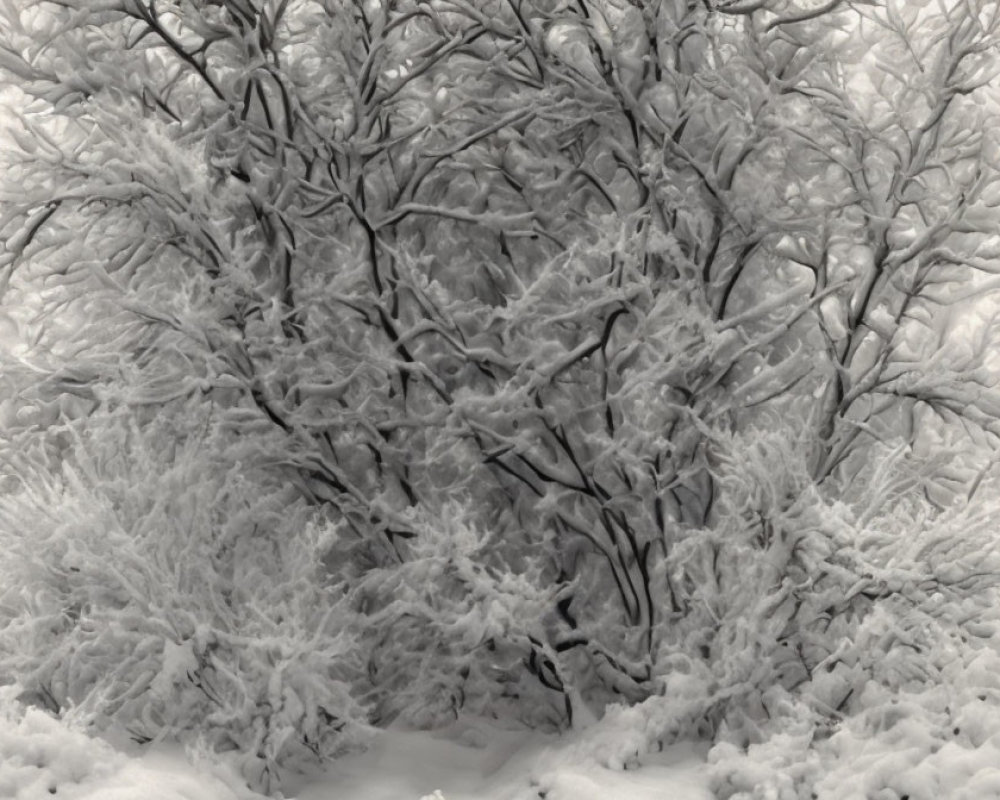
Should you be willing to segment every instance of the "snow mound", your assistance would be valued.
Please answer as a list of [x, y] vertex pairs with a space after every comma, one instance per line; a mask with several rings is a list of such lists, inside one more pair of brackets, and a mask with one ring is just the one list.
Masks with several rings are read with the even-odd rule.
[[62, 797], [84, 797], [88, 786], [96, 786], [124, 766], [125, 759], [106, 744], [89, 738], [81, 732], [71, 730], [42, 711], [29, 708], [18, 721], [10, 713], [0, 718], [0, 797], [22, 799], [58, 795]]
[[187, 763], [182, 755], [154, 754], [140, 759], [130, 758], [102, 740], [97, 739], [42, 711], [30, 708], [18, 712], [8, 707], [0, 716], [0, 798], [7, 800], [40, 800], [54, 796], [66, 800], [244, 800], [251, 795], [237, 794], [219, 779]]

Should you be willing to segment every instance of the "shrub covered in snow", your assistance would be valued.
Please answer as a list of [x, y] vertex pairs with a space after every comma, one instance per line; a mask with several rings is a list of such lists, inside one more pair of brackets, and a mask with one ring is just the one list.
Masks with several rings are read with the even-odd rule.
[[0, 497], [0, 573], [19, 577], [0, 594], [0, 673], [20, 686], [22, 698], [54, 711], [123, 727], [140, 742], [171, 736], [206, 739], [215, 750], [237, 752], [248, 780], [268, 786], [278, 765], [293, 766], [307, 758], [331, 756], [357, 743], [367, 715], [350, 690], [362, 666], [350, 614], [339, 590], [327, 579], [322, 561], [334, 535], [331, 528], [299, 499], [274, 484], [259, 484], [238, 465], [223, 467], [204, 456], [199, 437], [181, 438], [164, 422], [152, 421], [141, 431], [117, 412], [57, 431], [74, 442], [58, 473], [30, 459], [30, 448], [17, 461], [21, 488]]
[[[882, 515], [852, 513], [842, 517], [844, 537], [809, 588], [818, 605], [805, 601], [795, 604], [801, 610], [774, 644], [774, 653], [792, 647], [795, 679], [782, 683], [779, 670], [774, 685], [726, 716], [712, 755], [715, 790], [721, 798], [797, 800], [867, 797], [966, 798], [989, 796], [997, 785], [995, 741], [1000, 730], [1000, 641], [996, 514], [988, 502], [977, 508], [962, 504], [944, 513], [929, 514], [926, 502], [891, 503]], [[771, 657], [771, 667], [780, 667], [784, 660]]]
[[560, 656], [550, 647], [544, 623], [552, 603], [553, 587], [545, 587], [528, 554], [522, 554], [522, 570], [516, 573], [496, 555], [506, 549], [472, 521], [468, 512], [456, 503], [449, 503], [436, 515], [414, 510], [408, 522], [417, 535], [399, 546], [400, 563], [370, 570], [353, 585], [351, 595], [364, 618], [365, 630], [361, 642], [367, 655], [372, 697], [377, 706], [376, 718], [385, 722], [399, 716], [410, 724], [432, 728], [455, 720], [461, 712], [509, 715], [531, 725], [558, 726], [566, 719], [568, 679], [560, 670]]
[[738, 800], [773, 798], [777, 800], [852, 800], [859, 797], [934, 800], [944, 797], [966, 800], [995, 796], [1000, 786], [1000, 722], [997, 677], [1000, 672], [999, 642], [994, 641], [979, 647], [946, 653], [947, 661], [930, 680], [901, 689], [889, 689], [875, 680], [867, 680], [848, 709], [832, 724], [802, 701], [790, 702], [761, 727], [767, 735], [744, 749], [729, 743], [718, 743], [710, 753], [713, 788], [719, 798]]

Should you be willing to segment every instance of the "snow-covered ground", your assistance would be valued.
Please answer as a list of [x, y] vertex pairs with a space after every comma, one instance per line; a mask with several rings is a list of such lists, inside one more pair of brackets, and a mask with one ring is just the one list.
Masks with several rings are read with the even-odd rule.
[[8, 713], [0, 715], [0, 797], [4, 800], [38, 800], [55, 796], [64, 800], [249, 800], [227, 786], [223, 780], [188, 764], [182, 755], [165, 752], [150, 754], [141, 758], [130, 756], [59, 721], [39, 710], [28, 709], [21, 718], [7, 708]]
[[[629, 770], [614, 771], [596, 763], [591, 744], [579, 735], [560, 737], [505, 730], [481, 722], [467, 723], [439, 733], [389, 731], [377, 736], [367, 751], [343, 757], [322, 773], [286, 786], [285, 797], [302, 800], [533, 800], [710, 800], [704, 746], [683, 743], [649, 757]], [[221, 767], [191, 765], [179, 752], [161, 748], [142, 755], [126, 753], [70, 727], [37, 710], [0, 717], [0, 799], [39, 800], [55, 796], [69, 800], [249, 800], [256, 798]]]
[[395, 731], [386, 732], [364, 753], [347, 757], [338, 761], [322, 780], [297, 790], [297, 800], [332, 800], [335, 796], [360, 800], [504, 800], [606, 800], [709, 800], [705, 749], [685, 743], [650, 757], [634, 769], [615, 771], [599, 765], [572, 736], [561, 739], [544, 735], [500, 730], [477, 723], [436, 734]]

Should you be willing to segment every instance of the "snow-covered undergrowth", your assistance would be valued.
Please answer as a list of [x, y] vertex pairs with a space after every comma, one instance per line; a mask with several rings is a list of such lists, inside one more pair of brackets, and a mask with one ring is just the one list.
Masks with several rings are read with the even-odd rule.
[[[709, 749], [708, 743], [681, 742], [651, 749], [649, 732], [665, 723], [667, 701], [609, 709], [601, 721], [564, 735], [543, 734], [468, 717], [435, 732], [392, 729], [380, 732], [365, 749], [288, 780], [282, 796], [299, 800], [614, 800], [707, 800], [712, 797], [742, 800], [934, 800], [972, 800], [1000, 796], [1000, 657], [991, 645], [964, 653], [952, 652], [937, 684], [893, 692], [869, 680], [860, 690], [853, 713], [822, 732], [815, 710], [777, 691], [768, 696], [775, 717], [761, 727], [762, 740], [744, 749], [722, 742]], [[262, 797], [244, 787], [236, 771], [189, 749], [193, 764], [172, 748], [116, 747], [40, 710], [19, 706], [7, 692], [0, 715], [0, 797], [21, 800], [56, 796], [80, 800], [251, 800]]]
[[98, 729], [119, 726], [137, 741], [178, 740], [238, 757], [246, 781], [265, 790], [276, 784], [277, 769], [332, 757], [359, 743], [365, 736], [364, 712], [344, 681], [357, 670], [358, 650], [345, 626], [340, 597], [320, 579], [325, 532], [308, 509], [278, 488], [247, 487], [242, 469], [218, 470], [177, 437], [167, 466], [159, 457], [156, 443], [122, 427], [116, 436], [109, 427], [94, 448], [61, 471], [47, 472], [42, 456], [25, 447], [19, 489], [0, 496], [0, 685], [12, 685], [26, 703], [62, 714], [70, 712]]
[[771, 719], [761, 724], [759, 741], [744, 748], [721, 741], [709, 753], [713, 791], [722, 800], [812, 800], [902, 800], [969, 800], [1000, 796], [1000, 638], [986, 633], [996, 626], [998, 612], [979, 608], [972, 627], [985, 635], [977, 643], [956, 632], [954, 643], [939, 639], [937, 648], [926, 654], [924, 675], [911, 674], [894, 685], [865, 678], [859, 669], [838, 665], [849, 694], [848, 711], [834, 720], [806, 704], [816, 697], [805, 694], [796, 699], [783, 692], [772, 693]]
[[[390, 730], [380, 733], [365, 752], [344, 756], [325, 770], [289, 782], [285, 797], [301, 800], [527, 800], [653, 800], [667, 795], [676, 800], [708, 800], [710, 795], [704, 761], [705, 746], [681, 744], [633, 763], [630, 770], [613, 770], [597, 762], [595, 748], [614, 728], [597, 733], [584, 732], [562, 737], [507, 729], [479, 720], [464, 720], [438, 732]], [[198, 758], [193, 764], [171, 748], [156, 747], [148, 754], [131, 747], [120, 749], [38, 709], [20, 707], [7, 696], [0, 711], [0, 797], [9, 800], [40, 800], [53, 795], [72, 800], [251, 800], [262, 797], [242, 787], [236, 772]]]
[[[518, 797], [582, 798], [623, 781], [640, 764], [646, 777], [662, 746], [698, 737], [716, 743], [710, 757], [713, 789], [719, 798], [929, 798], [961, 791], [974, 798], [996, 775], [981, 768], [994, 760], [1000, 692], [995, 577], [999, 573], [990, 506], [930, 514], [921, 502], [883, 504], [892, 482], [876, 482], [855, 508], [820, 495], [777, 443], [736, 441], [727, 473], [726, 525], [687, 535], [664, 565], [689, 599], [684, 617], [660, 621], [656, 671], [642, 700], [610, 706], [569, 650], [547, 644], [546, 592], [533, 593], [523, 574], [497, 568], [484, 537], [462, 527], [458, 509], [450, 525], [425, 523], [401, 564], [352, 575], [359, 563], [317, 515], [266, 480], [253, 485], [236, 467], [224, 472], [200, 457], [195, 438], [161, 464], [155, 445], [120, 425], [120, 440], [108, 435], [64, 464], [61, 481], [39, 469], [34, 484], [0, 497], [0, 574], [18, 576], [0, 590], [0, 676], [23, 701], [94, 726], [124, 730], [136, 740], [177, 741], [209, 753], [257, 790], [290, 794], [298, 771], [368, 763], [402, 734], [387, 734], [365, 754], [336, 761], [387, 721], [434, 728], [454, 713], [526, 721], [561, 700], [572, 707], [573, 730], [561, 739], [516, 734], [549, 754], [520, 764]], [[408, 791], [486, 798], [482, 785], [432, 781]], [[427, 769], [454, 776], [463, 757], [472, 769], [485, 755], [467, 747]], [[767, 536], [760, 540], [748, 508], [768, 520]], [[482, 735], [488, 753], [505, 735]], [[43, 724], [34, 710], [17, 724]]]

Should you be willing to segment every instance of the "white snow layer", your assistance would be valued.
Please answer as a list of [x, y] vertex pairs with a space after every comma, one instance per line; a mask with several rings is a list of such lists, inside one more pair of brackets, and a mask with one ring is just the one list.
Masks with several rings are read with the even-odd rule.
[[[322, 774], [286, 787], [286, 797], [307, 800], [538, 800], [710, 800], [704, 745], [682, 744], [645, 758], [628, 770], [611, 770], [595, 762], [591, 743], [575, 735], [560, 737], [499, 729], [483, 722], [465, 722], [438, 734], [390, 730], [376, 738], [368, 750], [339, 759]], [[29, 709], [23, 714], [0, 714], [0, 798], [7, 800], [40, 800], [54, 796], [71, 800], [249, 800], [253, 795], [222, 769], [190, 765], [181, 754], [160, 748], [140, 757], [133, 757], [38, 710]]]
[[588, 745], [572, 736], [561, 738], [518, 731], [505, 731], [483, 724], [465, 723], [437, 734], [397, 731], [389, 731], [380, 736], [366, 752], [340, 759], [322, 781], [300, 789], [296, 800], [331, 800], [335, 797], [370, 800], [539, 800], [658, 800], [710, 800], [705, 750], [701, 745], [681, 744], [647, 757], [632, 770], [611, 770], [596, 763]]

